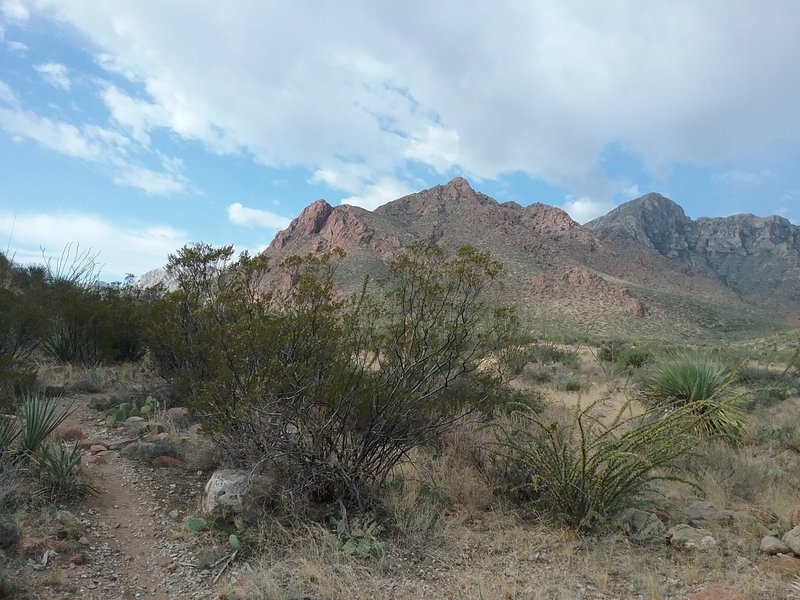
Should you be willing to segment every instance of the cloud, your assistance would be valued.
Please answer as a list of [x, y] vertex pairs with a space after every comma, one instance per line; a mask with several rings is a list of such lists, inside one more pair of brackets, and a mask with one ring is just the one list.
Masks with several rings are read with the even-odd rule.
[[5, 102], [8, 108], [0, 107], [0, 127], [13, 136], [34, 141], [54, 151], [70, 157], [101, 165], [111, 172], [113, 181], [120, 185], [138, 188], [150, 195], [167, 195], [186, 191], [188, 180], [180, 173], [183, 162], [155, 153], [163, 169], [159, 171], [145, 166], [137, 159], [131, 158], [132, 140], [116, 130], [92, 124], [77, 125], [62, 121], [56, 121], [27, 110], [19, 109], [17, 99], [10, 87], [0, 80], [0, 101]]
[[60, 63], [52, 63], [37, 64], [34, 68], [42, 77], [46, 82], [55, 87], [68, 91], [72, 85], [68, 74], [68, 70], [66, 66]]
[[246, 207], [239, 203], [232, 203], [227, 208], [228, 219], [232, 224], [248, 227], [257, 227], [269, 229], [281, 229], [285, 228], [290, 224], [291, 220], [287, 218], [266, 210]]
[[82, 247], [99, 253], [98, 262], [104, 266], [100, 278], [119, 279], [129, 272], [138, 274], [166, 264], [167, 256], [187, 242], [185, 233], [170, 226], [161, 224], [135, 224], [123, 227], [96, 215], [34, 213], [20, 214], [0, 213], [0, 234], [5, 239], [10, 239], [10, 254], [20, 263], [42, 263], [42, 248], [46, 256], [60, 256], [66, 245], [80, 243]]
[[720, 174], [717, 178], [726, 183], [738, 184], [757, 185], [776, 177], [775, 173], [767, 169], [763, 169], [758, 171], [730, 170]]
[[614, 207], [613, 203], [607, 201], [597, 200], [587, 197], [582, 197], [575, 199], [569, 198], [562, 204], [562, 208], [577, 222], [583, 224], [606, 214]]
[[187, 180], [182, 176], [169, 173], [155, 171], [141, 166], [132, 166], [127, 168], [120, 173], [113, 177], [113, 181], [119, 185], [137, 188], [150, 195], [168, 195], [183, 192], [187, 184]]
[[21, 42], [15, 41], [7, 41], [7, 46], [13, 51], [22, 53], [30, 49], [26, 44]]
[[639, 188], [638, 184], [634, 183], [624, 188], [622, 192], [623, 197], [627, 200], [638, 198], [642, 195]]
[[[364, 0], [341, 6], [334, 3], [245, 1], [222, 21], [215, 10], [200, 10], [189, 0], [162, 3], [41, 0], [37, 11], [82, 33], [103, 69], [127, 80], [124, 91], [112, 87], [102, 96], [114, 121], [142, 145], [158, 130], [199, 143], [216, 154], [242, 154], [270, 167], [301, 166], [313, 173], [337, 168], [339, 163], [361, 167], [366, 173], [338, 186], [353, 202], [371, 205], [389, 195], [386, 184], [411, 187], [413, 166], [440, 174], [461, 173], [473, 178], [494, 179], [516, 171], [569, 189], [577, 197], [611, 197], [617, 190], [603, 170], [602, 153], [609, 143], [621, 143], [654, 174], [673, 164], [723, 164], [756, 148], [772, 148], [800, 136], [800, 73], [794, 64], [800, 45], [795, 26], [800, 19], [800, 3], [782, 2], [779, 10], [764, 10], [749, 0], [731, 0], [726, 3], [685, 0], [641, 6], [633, 0], [613, 0], [600, 4], [544, 0], [532, 3], [503, 0], [454, 12], [451, 3], [411, 2], [387, 7]], [[4, 2], [10, 12], [26, 12], [20, 3]]]
[[24, 21], [29, 18], [29, 14], [28, 10], [20, 0], [3, 0], [0, 3], [0, 13], [10, 20], [20, 21]]

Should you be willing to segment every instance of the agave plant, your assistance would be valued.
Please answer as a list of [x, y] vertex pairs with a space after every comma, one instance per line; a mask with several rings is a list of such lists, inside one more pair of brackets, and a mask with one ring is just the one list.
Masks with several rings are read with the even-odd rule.
[[72, 405], [61, 408], [56, 401], [49, 400], [39, 393], [26, 394], [22, 407], [22, 415], [24, 423], [24, 427], [20, 436], [20, 448], [22, 453], [32, 458], [41, 447], [44, 441], [55, 429], [65, 421], [72, 411]]
[[705, 437], [713, 437], [735, 444], [741, 440], [745, 430], [745, 420], [742, 401], [746, 393], [738, 384], [740, 368], [732, 369], [707, 354], [698, 352], [688, 352], [675, 356], [659, 365], [650, 377], [643, 391], [645, 401], [652, 406], [666, 410], [684, 406], [689, 407], [698, 417], [695, 431]]

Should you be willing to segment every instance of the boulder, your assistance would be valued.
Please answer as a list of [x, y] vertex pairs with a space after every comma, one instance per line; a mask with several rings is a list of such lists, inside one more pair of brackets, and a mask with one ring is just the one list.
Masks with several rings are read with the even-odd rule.
[[767, 535], [762, 538], [760, 544], [760, 550], [765, 553], [770, 555], [783, 554], [789, 554], [791, 551], [788, 545], [778, 538], [774, 536]]
[[686, 550], [698, 550], [703, 551], [712, 549], [716, 547], [717, 543], [711, 532], [705, 529], [691, 527], [690, 525], [684, 524], [679, 524], [669, 529], [666, 533], [666, 538], [669, 544], [676, 548]]
[[790, 526], [794, 528], [800, 525], [800, 504], [796, 504], [790, 514], [789, 519]]
[[774, 573], [783, 578], [791, 578], [800, 577], [800, 559], [790, 555], [778, 555], [770, 557], [759, 566], [760, 570], [766, 572]]
[[666, 533], [666, 528], [659, 518], [655, 514], [642, 510], [634, 508], [628, 508], [619, 515], [619, 521], [622, 529], [628, 538], [639, 544], [664, 544]]
[[187, 465], [185, 461], [169, 456], [163, 456], [163, 455], [155, 458], [152, 463], [152, 466], [159, 468], [169, 468], [186, 469]]
[[734, 515], [733, 511], [717, 509], [711, 502], [704, 500], [699, 500], [689, 504], [683, 509], [688, 518], [689, 525], [698, 526], [706, 522], [713, 523], [729, 523], [733, 521]]
[[206, 514], [227, 514], [231, 513], [240, 514], [244, 512], [246, 497], [251, 488], [250, 472], [242, 470], [224, 469], [213, 472], [205, 487], [205, 494], [203, 500], [203, 509]]
[[795, 527], [786, 533], [784, 535], [782, 539], [783, 543], [786, 544], [795, 555], [800, 555], [800, 525]]
[[79, 427], [67, 425], [61, 425], [54, 430], [53, 435], [56, 440], [65, 441], [65, 442], [80, 441], [86, 436]]
[[123, 426], [128, 434], [134, 436], [138, 436], [144, 433], [148, 430], [148, 421], [142, 417], [132, 416], [134, 417], [129, 417], [124, 421]]

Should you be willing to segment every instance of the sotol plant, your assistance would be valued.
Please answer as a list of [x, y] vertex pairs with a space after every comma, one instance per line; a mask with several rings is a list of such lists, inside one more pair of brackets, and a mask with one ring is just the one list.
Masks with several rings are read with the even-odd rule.
[[532, 502], [538, 510], [580, 530], [590, 530], [609, 521], [613, 516], [631, 504], [654, 480], [681, 479], [675, 475], [674, 468], [678, 460], [692, 453], [696, 439], [689, 433], [696, 419], [689, 409], [682, 408], [660, 418], [631, 417], [629, 402], [623, 406], [610, 422], [603, 421], [597, 414], [598, 402], [583, 408], [579, 406], [567, 422], [545, 419], [534, 411], [521, 408], [511, 426], [504, 427], [500, 432], [497, 452], [506, 464], [509, 483], [519, 499]]
[[653, 408], [668, 411], [678, 407], [687, 407], [697, 418], [695, 431], [702, 436], [717, 438], [736, 445], [745, 433], [745, 417], [741, 404], [746, 392], [739, 387], [739, 369], [733, 369], [707, 354], [696, 352], [687, 352], [675, 356], [656, 366], [643, 391], [644, 401]]

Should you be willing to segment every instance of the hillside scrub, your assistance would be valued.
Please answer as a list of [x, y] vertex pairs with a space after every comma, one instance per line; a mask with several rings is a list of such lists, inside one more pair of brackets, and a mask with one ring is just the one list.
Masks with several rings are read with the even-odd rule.
[[225, 449], [229, 462], [251, 468], [262, 467], [277, 476], [283, 501], [298, 499], [360, 503], [370, 499], [395, 466], [415, 447], [431, 444], [465, 415], [477, 410], [487, 412], [508, 399], [498, 369], [489, 368], [487, 358], [513, 336], [518, 322], [512, 309], [488, 307], [481, 296], [501, 273], [501, 265], [487, 254], [466, 246], [450, 257], [435, 245], [415, 244], [390, 264], [387, 280], [366, 283], [358, 295], [337, 297], [332, 286], [335, 254], [289, 258], [277, 268], [291, 284], [287, 292], [263, 291], [262, 278], [269, 266], [265, 258], [245, 255], [232, 262], [232, 247], [188, 246], [170, 258], [168, 268], [180, 287], [153, 304], [148, 331], [149, 343], [160, 372], [174, 382], [175, 395], [186, 398], [211, 434]]

